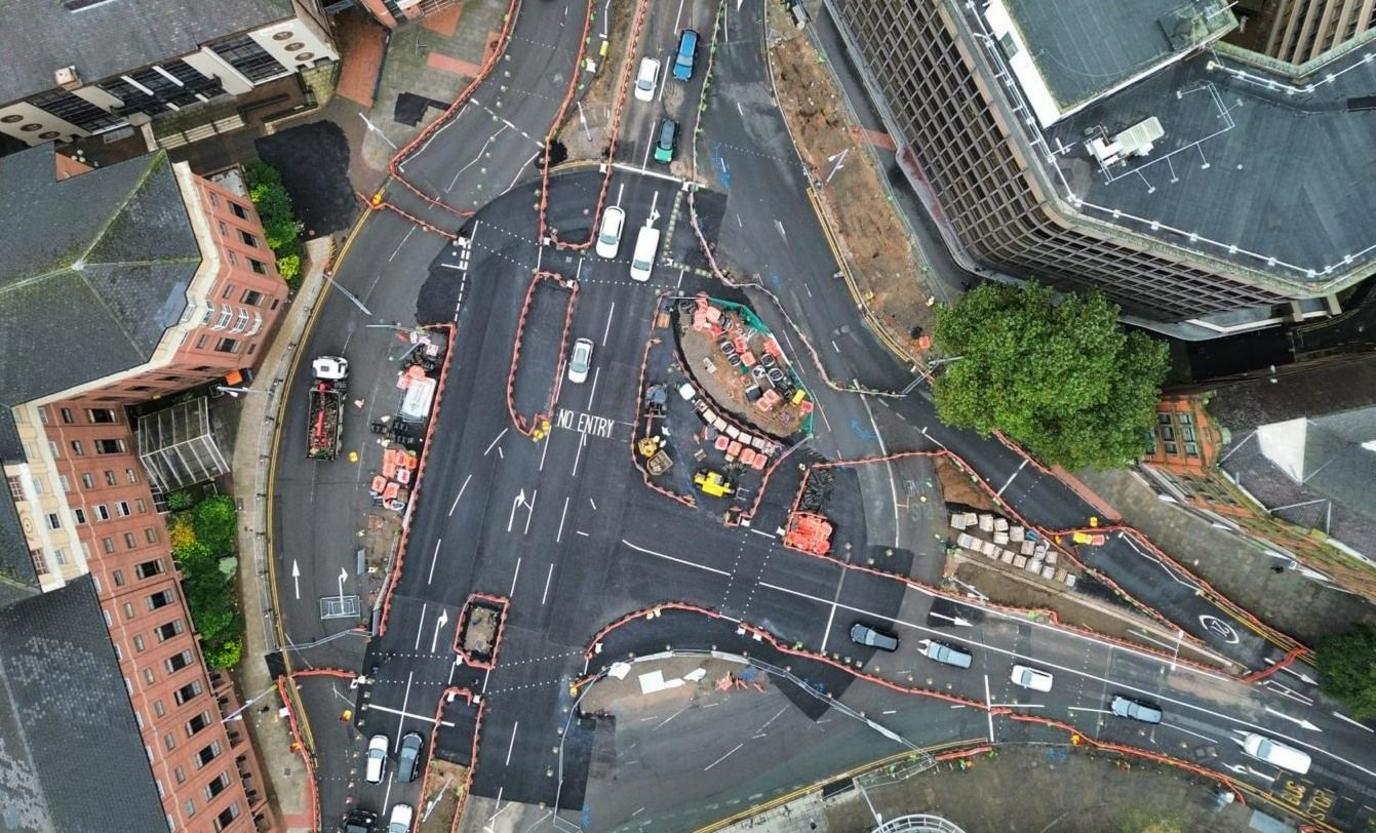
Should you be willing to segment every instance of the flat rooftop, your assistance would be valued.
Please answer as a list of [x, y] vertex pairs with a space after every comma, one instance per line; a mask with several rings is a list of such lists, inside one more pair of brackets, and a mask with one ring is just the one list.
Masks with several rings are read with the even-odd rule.
[[[1374, 41], [1337, 58], [1299, 82], [1234, 58], [1232, 48], [1207, 46], [1045, 127], [1023, 109], [1022, 126], [1058, 195], [1085, 217], [1247, 270], [1246, 281], [1297, 297], [1335, 291], [1371, 274], [1376, 252], [1376, 109], [1361, 109], [1376, 93], [1376, 45]], [[1097, 19], [1089, 0], [1040, 3], [1035, 0], [1002, 0], [1017, 9], [1043, 7], [1034, 18], [1044, 27], [1055, 17]], [[986, 56], [997, 50], [996, 66], [1007, 66], [1003, 48], [980, 36], [975, 42]], [[1063, 46], [1043, 50], [1041, 64], [1064, 68]], [[977, 36], [989, 33], [985, 17], [967, 11], [964, 18]], [[1106, 159], [1089, 148], [1094, 140], [1123, 151]], [[1076, 37], [1047, 33], [1047, 44], [1073, 42]], [[1020, 84], [1009, 91], [1016, 106], [1025, 103]], [[1102, 3], [1120, 16], [1131, 3]], [[1080, 73], [1062, 71], [1062, 79], [1073, 79]]]
[[[1013, 68], [1025, 87], [1038, 86], [1050, 100], [1037, 109], [1060, 114], [1071, 112], [1110, 91], [1192, 49], [1220, 37], [1238, 25], [1225, 0], [992, 0], [986, 14], [992, 26], [997, 19], [1006, 19], [1021, 42], [1026, 61], [1014, 62]], [[1025, 78], [1030, 69], [1037, 78]], [[1054, 101], [1054, 110], [1044, 109]]]
[[56, 88], [54, 73], [59, 69], [74, 64], [83, 82], [89, 83], [197, 51], [204, 43], [295, 15], [291, 0], [49, 0], [5, 0], [0, 3], [0, 32], [4, 33], [5, 46], [0, 64], [0, 105]]

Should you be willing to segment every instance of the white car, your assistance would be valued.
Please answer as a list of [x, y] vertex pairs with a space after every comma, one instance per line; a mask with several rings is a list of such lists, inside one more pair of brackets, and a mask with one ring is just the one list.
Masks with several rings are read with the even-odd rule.
[[1244, 752], [1253, 758], [1273, 764], [1279, 767], [1302, 775], [1307, 773], [1311, 766], [1311, 758], [1307, 753], [1254, 733], [1245, 733], [1242, 742]]
[[591, 367], [591, 361], [593, 350], [593, 342], [586, 338], [580, 338], [575, 343], [572, 349], [568, 365], [568, 378], [571, 383], [580, 384], [586, 381]]
[[1042, 692], [1047, 692], [1051, 690], [1054, 677], [1049, 673], [1038, 669], [1016, 664], [1012, 666], [1010, 678], [1014, 684], [1024, 688]]
[[412, 806], [403, 803], [393, 805], [388, 822], [387, 833], [409, 833], [414, 815]]
[[625, 220], [625, 211], [618, 206], [607, 206], [604, 210], [595, 247], [596, 254], [601, 258], [611, 259], [617, 256]]
[[368, 746], [365, 764], [365, 780], [370, 783], [380, 783], [384, 775], [386, 762], [388, 757], [389, 741], [386, 735], [378, 734], [371, 737]]
[[652, 101], [657, 87], [657, 82], [660, 69], [660, 61], [650, 57], [644, 57], [640, 63], [634, 90], [635, 99], [643, 101]]

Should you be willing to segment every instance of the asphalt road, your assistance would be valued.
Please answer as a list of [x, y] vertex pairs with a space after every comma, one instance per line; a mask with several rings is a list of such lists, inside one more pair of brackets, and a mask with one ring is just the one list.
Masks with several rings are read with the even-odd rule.
[[[1368, 729], [1340, 718], [1295, 673], [1255, 686], [969, 603], [957, 606], [915, 586], [783, 549], [775, 531], [793, 494], [783, 483], [770, 490], [752, 529], [722, 527], [719, 504], [688, 509], [642, 487], [628, 450], [643, 351], [659, 292], [721, 291], [681, 264], [701, 261], [688, 245], [682, 184], [660, 169], [615, 173], [610, 194], [629, 214], [620, 253], [611, 260], [540, 246], [524, 138], [554, 115], [545, 85], [572, 56], [567, 40], [583, 6], [522, 8], [512, 40], [546, 47], [509, 51], [501, 81], [474, 102], [502, 102], [507, 124], [471, 105], [407, 164], [407, 175], [431, 187], [479, 210], [461, 229], [469, 254], [386, 213], [369, 219], [335, 280], [357, 293], [372, 315], [332, 294], [301, 353], [345, 353], [354, 361], [344, 448], [362, 451], [360, 463], [304, 460], [304, 406], [289, 401], [276, 468], [274, 530], [282, 625], [296, 666], [358, 669], [370, 680], [350, 693], [312, 681], [305, 700], [316, 734], [322, 814], [336, 819], [355, 803], [383, 812], [398, 801], [415, 802], [416, 784], [360, 784], [357, 754], [369, 733], [430, 735], [443, 688], [464, 685], [485, 701], [474, 794], [505, 801], [556, 806], [565, 820], [594, 828], [686, 829], [685, 800], [710, 794], [725, 809], [904, 745], [853, 727], [837, 745], [744, 743], [734, 721], [704, 722], [690, 743], [732, 754], [697, 778], [696, 792], [647, 781], [632, 801], [587, 804], [588, 771], [599, 743], [622, 742], [620, 731], [577, 718], [570, 680], [617, 660], [672, 649], [719, 650], [788, 666], [814, 690], [874, 716], [908, 743], [927, 744], [965, 736], [982, 721], [995, 740], [1043, 737], [1049, 731], [974, 708], [937, 710], [925, 699], [862, 682], [846, 671], [777, 651], [736, 631], [737, 619], [884, 679], [1063, 721], [1089, 735], [1182, 755], [1214, 745], [1205, 762], [1351, 826], [1374, 815], [1376, 764]], [[762, 285], [746, 293], [792, 353], [822, 413], [809, 453], [842, 458], [947, 445], [971, 463], [1019, 511], [1048, 528], [1082, 526], [1090, 511], [1073, 493], [1002, 445], [941, 427], [924, 396], [879, 397], [832, 390], [823, 378], [898, 391], [913, 378], [874, 341], [856, 315], [804, 194], [805, 178], [770, 101], [762, 61], [760, 8], [727, 5], [729, 40], [717, 51], [718, 73], [697, 150], [711, 189], [696, 196], [722, 258]], [[457, 322], [457, 344], [386, 630], [362, 650], [349, 621], [319, 619], [320, 598], [365, 591], [365, 578], [352, 573], [367, 476], [378, 460], [365, 424], [395, 406], [393, 331], [365, 324]], [[561, 382], [550, 435], [537, 443], [514, 431], [504, 397], [522, 299], [535, 269], [557, 272], [579, 283], [571, 335], [594, 341], [593, 371], [585, 383]], [[1279, 654], [1178, 575], [1117, 538], [1087, 556], [1127, 589], [1215, 649], [1254, 669]], [[935, 530], [898, 513], [896, 485], [912, 473], [883, 463], [858, 469], [846, 485], [851, 508], [840, 520], [854, 564], [885, 551], [886, 568], [918, 576], [931, 569], [919, 540]], [[452, 648], [460, 609], [472, 591], [507, 597], [511, 605], [497, 665], [490, 673], [455, 664]], [[553, 390], [562, 361], [562, 320], [547, 305], [527, 327], [517, 372], [523, 395]], [[559, 176], [551, 185], [549, 219], [567, 240], [592, 227], [598, 171]], [[1313, 753], [1315, 769], [1303, 780], [1242, 757], [1235, 738], [1243, 729], [1263, 731]], [[670, 232], [650, 283], [631, 282], [627, 263], [634, 230], [648, 221]], [[688, 602], [718, 614], [668, 613], [612, 632], [590, 665], [581, 653], [603, 624], [664, 600]], [[449, 703], [435, 733], [442, 755], [465, 761], [477, 709]], [[1106, 702], [1117, 691], [1154, 700], [1167, 711], [1166, 723], [1152, 730], [1105, 716]], [[934, 636], [972, 649], [974, 668], [957, 672], [916, 655], [915, 640]], [[849, 643], [844, 632], [857, 620], [888, 627], [903, 639], [898, 654], [874, 654]], [[1007, 682], [1012, 661], [1037, 665], [1057, 675], [1054, 690], [1033, 700]], [[839, 710], [792, 685], [780, 685], [802, 716], [818, 723]], [[646, 50], [662, 50], [672, 31], [663, 5], [647, 30]], [[661, 756], [690, 737], [681, 731], [657, 737]], [[682, 13], [709, 33], [700, 1]], [[351, 726], [336, 720], [350, 695], [357, 713]], [[528, 92], [501, 100], [497, 86]]]

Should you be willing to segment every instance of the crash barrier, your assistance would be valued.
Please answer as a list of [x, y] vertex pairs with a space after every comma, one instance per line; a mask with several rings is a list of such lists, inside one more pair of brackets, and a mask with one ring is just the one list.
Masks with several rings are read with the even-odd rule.
[[388, 624], [392, 599], [399, 581], [406, 556], [412, 517], [421, 495], [424, 478], [431, 450], [434, 432], [438, 423], [448, 376], [455, 350], [457, 326], [451, 322], [423, 328], [428, 330], [443, 331], [447, 333], [447, 345], [444, 360], [442, 364], [420, 457], [409, 501], [402, 519], [401, 531], [393, 564], [386, 584], [387, 590], [382, 603], [382, 608], [377, 630], [377, 636], [384, 636]]
[[[579, 287], [578, 281], [547, 271], [536, 271], [533, 276], [525, 297], [518, 321], [507, 385], [507, 407], [514, 426], [519, 433], [531, 438], [538, 427], [547, 422], [551, 416], [561, 388], [568, 344]], [[570, 291], [560, 343], [555, 379], [545, 408], [528, 419], [517, 412], [514, 400], [515, 380], [525, 327], [537, 288], [541, 281], [552, 281], [557, 287]]]
[[[457, 234], [441, 229], [395, 205], [381, 198], [380, 191], [373, 199], [365, 201], [370, 211], [376, 212], [384, 210], [392, 211], [423, 230], [433, 233], [452, 241], [458, 238]], [[470, 211], [465, 213], [459, 211], [457, 216], [466, 217], [472, 216], [474, 212]]]
[[[491, 670], [495, 668], [509, 611], [510, 603], [507, 597], [475, 591], [469, 595], [461, 611], [454, 638], [454, 651], [462, 662], [471, 667], [483, 670]], [[464, 649], [462, 641], [474, 607], [481, 602], [486, 602], [499, 609], [497, 624], [489, 657], [485, 660], [472, 656]]]
[[[697, 504], [694, 495], [683, 495], [655, 484], [651, 479], [648, 471], [643, 465], [637, 452], [637, 440], [642, 430], [643, 411], [638, 410], [629, 445], [629, 449], [633, 464], [640, 473], [647, 488], [690, 508], [695, 508]], [[643, 353], [636, 402], [637, 410], [644, 401], [649, 356], [653, 347], [661, 342], [659, 338], [653, 335], [654, 324], [652, 320], [651, 327], [651, 337], [647, 340]], [[656, 311], [668, 295], [668, 290], [660, 292], [656, 299]]]
[[311, 830], [321, 830], [320, 803], [312, 753], [308, 751], [306, 743], [303, 741], [301, 728], [286, 687], [289, 683], [295, 685], [288, 675], [279, 675], [275, 681], [280, 699], [287, 713], [289, 728], [295, 749], [300, 755], [304, 766], [309, 794], [308, 800], [311, 808], [312, 820]]
[[[609, 128], [609, 137], [604, 174], [592, 215], [593, 222], [587, 240], [577, 243], [563, 241], [558, 238], [557, 230], [549, 227], [546, 218], [548, 202], [550, 167], [547, 154], [542, 170], [542, 184], [539, 208], [539, 235], [542, 239], [548, 236], [556, 247], [562, 250], [585, 251], [592, 246], [596, 238], [599, 223], [609, 190], [621, 122], [630, 87], [629, 80], [634, 77], [635, 58], [638, 52], [638, 46], [649, 6], [649, 0], [638, 0], [635, 17], [628, 38], [626, 50], [617, 84], [618, 94]], [[566, 116], [562, 108], [547, 137], [546, 146], [554, 138]], [[576, 83], [578, 75], [576, 70], [573, 78]]]
[[407, 188], [428, 202], [452, 213], [458, 210], [424, 194], [404, 177], [402, 167], [422, 143], [427, 143], [454, 118], [504, 55], [517, 14], [521, 0], [511, 0], [492, 50], [488, 50], [477, 73], [467, 86], [458, 94], [445, 111], [395, 154], [388, 164], [389, 174]]
[[1301, 647], [1290, 650], [1280, 661], [1265, 668], [1256, 671], [1243, 677], [1243, 681], [1249, 683], [1256, 683], [1267, 678], [1281, 670], [1289, 667], [1294, 661], [1311, 652], [1307, 648]]
[[[477, 701], [477, 711], [471, 749], [470, 764], [466, 769], [465, 782], [462, 789], [457, 791], [459, 795], [449, 833], [457, 833], [459, 823], [463, 816], [471, 790], [478, 762], [479, 738], [486, 704], [466, 688], [455, 686], [451, 686], [444, 689], [439, 697], [433, 722], [429, 748], [432, 752], [429, 760], [433, 760], [445, 705], [453, 698], [462, 696], [467, 704], [472, 705]], [[425, 803], [431, 777], [431, 768], [428, 762], [421, 782], [420, 801]], [[428, 808], [422, 808], [421, 816], [423, 820], [428, 817]]]
[[290, 676], [293, 680], [301, 678], [320, 677], [326, 677], [352, 681], [358, 678], [358, 672], [340, 668], [313, 668], [292, 672]]

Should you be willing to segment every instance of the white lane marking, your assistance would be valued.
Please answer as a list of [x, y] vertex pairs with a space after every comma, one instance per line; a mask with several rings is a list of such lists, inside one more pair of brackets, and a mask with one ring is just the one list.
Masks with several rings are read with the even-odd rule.
[[[975, 639], [929, 628], [865, 609], [842, 604], [841, 608], [945, 639], [959, 642], [1019, 660], [1037, 664], [1043, 667], [1082, 677], [1143, 695], [1159, 701], [1194, 710], [1218, 719], [1281, 738], [1292, 744], [1317, 752], [1355, 769], [1376, 779], [1376, 772], [1341, 757], [1327, 750], [1269, 728], [1201, 706], [1138, 687], [1130, 683], [1112, 680], [1077, 669], [1049, 662], [1044, 659], [1021, 654], [1015, 651], [983, 643]], [[798, 591], [759, 581], [758, 586], [807, 599], [823, 604], [830, 604], [826, 600]], [[1182, 668], [1230, 682], [1237, 681], [1195, 670]], [[1129, 652], [1133, 651], [1119, 646], [1104, 646]], [[1147, 654], [1140, 655], [1156, 660], [1161, 659]], [[1070, 707], [1070, 710], [1095, 710]]]
[[413, 225], [411, 227], [388, 259], [390, 263], [396, 256], [409, 239], [411, 235], [418, 226]]
[[763, 536], [772, 539], [770, 540], [776, 539], [776, 535], [772, 533], [765, 531], [757, 529], [751, 529], [750, 531], [755, 534]]
[[510, 428], [504, 428], [490, 444], [484, 452], [483, 456], [487, 456], [507, 432]]
[[445, 193], [449, 193], [452, 189], [463, 172], [478, 162], [486, 152], [489, 145], [509, 127], [504, 125], [488, 137], [472, 160], [457, 170], [451, 182], [445, 189]]
[[990, 688], [988, 675], [986, 673], [983, 678], [984, 684], [986, 703], [986, 714], [988, 725], [989, 742], [993, 743], [995, 738], [994, 731], [992, 708], [992, 702], [990, 692]]
[[601, 343], [603, 347], [607, 344], [610, 328], [613, 318], [616, 304], [612, 301], [609, 311], [606, 323], [604, 330], [604, 334]]
[[600, 375], [600, 366], [594, 369], [594, 378], [590, 389], [590, 393], [587, 405], [585, 411], [589, 413], [593, 412], [593, 405], [595, 398], [597, 385]]
[[510, 191], [516, 184], [524, 170], [539, 157], [539, 151], [537, 150], [517, 171], [511, 182], [502, 194], [504, 194]]
[[656, 133], [659, 126], [652, 119], [650, 136], [647, 143], [641, 166], [642, 171], [648, 173], [647, 165], [650, 153], [656, 141]]
[[[400, 715], [406, 719], [413, 719], [431, 723], [436, 722], [432, 716], [410, 713], [388, 707], [375, 704], [371, 704], [366, 707], [370, 710], [374, 710], [390, 714]], [[450, 727], [456, 726], [452, 721], [442, 720], [439, 725]]]
[[691, 703], [689, 706], [685, 706], [678, 711], [671, 715], [660, 723], [656, 725], [652, 731], [656, 730], [688, 710], [691, 706]]
[[1218, 740], [1186, 728], [1164, 721], [1161, 725], [1201, 739], [1213, 743], [1218, 743]]
[[514, 591], [517, 581], [521, 564], [521, 557], [518, 556], [516, 563], [510, 590], [509, 589], [508, 598], [514, 596]]
[[743, 747], [743, 742], [742, 742], [723, 755], [715, 761], [704, 768], [704, 772], [708, 771]]
[[556, 538], [556, 543], [560, 543], [562, 540], [562, 534], [564, 527], [570, 498], [566, 497], [563, 508]]
[[1104, 714], [1111, 714], [1109, 710], [1087, 707], [1067, 707], [1067, 711], [1072, 712], [1086, 712]]
[[548, 572], [541, 601], [542, 606], [546, 603], [547, 598], [551, 583], [554, 565], [551, 561]]
[[427, 580], [427, 585], [432, 582], [435, 568], [437, 561], [437, 556], [442, 542], [442, 538], [438, 538], [436, 542], [434, 550], [432, 554], [432, 559], [429, 570]]
[[412, 650], [417, 651], [423, 633], [425, 617], [428, 603], [423, 603], [415, 643]]
[[576, 534], [583, 537], [589, 537], [589, 533], [586, 532], [581, 530], [576, 530]]
[[1005, 490], [1010, 486], [1013, 481], [1028, 463], [1028, 459], [1025, 457], [1023, 461], [1009, 477], [1000, 489], [996, 492], [996, 496], [1001, 497]]
[[471, 473], [466, 477], [448, 512], [448, 516], [452, 517], [453, 514], [472, 476]]
[[1336, 711], [1332, 711], [1331, 714], [1338, 719], [1357, 727], [1369, 733], [1376, 733], [1376, 730], [1340, 713]]
[[[901, 539], [899, 511], [897, 497], [896, 484], [891, 461], [885, 463], [890, 485], [895, 528], [894, 533], [894, 546], [898, 547]], [[882, 456], [887, 456], [888, 452], [874, 416], [867, 397], [862, 395], [861, 400], [864, 406], [875, 434]]]
[[697, 568], [709, 572], [728, 577], [732, 574], [726, 571], [671, 556], [651, 550], [635, 545], [623, 538], [621, 542], [625, 545], [637, 551], [666, 560]]
[[399, 750], [404, 722], [407, 717], [406, 707], [409, 701], [409, 694], [413, 678], [414, 672], [408, 672], [408, 679], [401, 708], [398, 714], [398, 726], [394, 748], [394, 752], [400, 751]]
[[577, 477], [577, 473], [581, 457], [581, 452], [586, 444], [587, 434], [585, 433], [581, 433], [579, 445], [577, 449], [572, 471], [572, 476]]
[[684, 4], [684, 0], [680, 0], [676, 17], [673, 31], [677, 32], [681, 32], [681, 21]]
[[543, 471], [546, 456], [549, 450], [550, 440], [553, 435], [553, 432], [548, 433], [543, 440], [544, 445], [538, 467], [537, 471]]
[[590, 497], [589, 500], [591, 507], [594, 511], [597, 511], [597, 506], [594, 500]]
[[523, 535], [528, 533], [530, 524], [533, 517], [533, 510], [535, 502], [538, 496], [538, 489], [532, 492], [530, 503], [528, 505], [528, 512], [527, 519], [523, 531]]
[[513, 723], [513, 729], [509, 744], [508, 752], [506, 758], [504, 766], [509, 766], [514, 749], [514, 742], [519, 724], [519, 720]]

